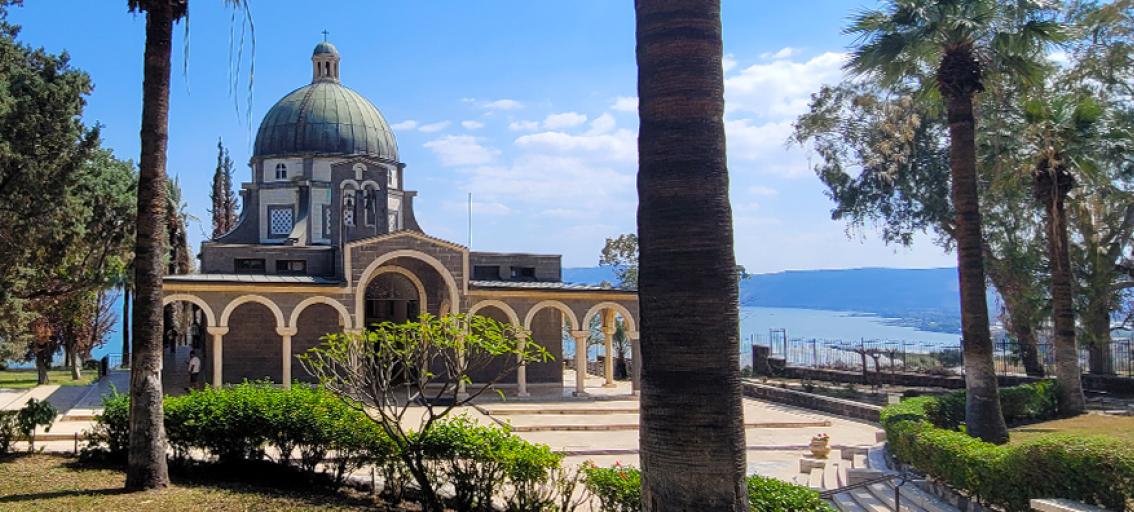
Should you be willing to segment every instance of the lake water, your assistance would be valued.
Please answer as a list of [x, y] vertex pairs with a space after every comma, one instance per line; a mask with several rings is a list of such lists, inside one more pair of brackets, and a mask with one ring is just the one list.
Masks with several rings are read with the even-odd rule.
[[[742, 353], [746, 353], [754, 337], [766, 343], [770, 329], [784, 329], [789, 338], [813, 338], [848, 341], [863, 339], [872, 340], [895, 340], [935, 345], [956, 345], [959, 341], [959, 335], [946, 333], [924, 331], [911, 327], [889, 324], [886, 318], [848, 312], [806, 309], [753, 307], [741, 307], [740, 314], [742, 344]], [[108, 354], [121, 352], [120, 317], [103, 345], [93, 351], [92, 356], [96, 359]], [[116, 316], [121, 314], [121, 296], [119, 296], [114, 309]]]

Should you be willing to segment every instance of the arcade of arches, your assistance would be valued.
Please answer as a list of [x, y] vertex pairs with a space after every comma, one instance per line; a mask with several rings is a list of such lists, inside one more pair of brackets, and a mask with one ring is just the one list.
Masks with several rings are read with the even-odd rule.
[[[349, 243], [345, 251], [343, 281], [299, 276], [224, 274], [198, 274], [166, 277], [164, 287], [166, 307], [189, 311], [188, 324], [181, 320], [166, 328], [172, 351], [164, 367], [167, 373], [182, 372], [190, 348], [201, 356], [205, 380], [215, 386], [247, 380], [267, 380], [288, 385], [294, 381], [311, 381], [295, 357], [316, 346], [324, 334], [357, 330], [383, 321], [404, 322], [424, 313], [439, 315], [455, 312], [481, 315], [525, 328], [531, 335], [526, 342], [540, 343], [555, 360], [528, 364], [501, 380], [503, 390], [518, 396], [527, 396], [529, 386], [562, 386], [564, 332], [568, 333], [575, 345], [574, 367], [586, 367], [586, 346], [592, 326], [599, 325], [605, 347], [603, 354], [611, 354], [616, 321], [620, 321], [631, 344], [631, 361], [638, 361], [637, 300], [636, 292], [550, 281], [471, 280], [470, 266], [498, 255], [473, 253], [460, 246], [408, 231]], [[615, 370], [613, 357], [604, 357], [598, 372], [612, 386]], [[489, 367], [471, 378], [477, 382], [489, 380], [500, 368]], [[575, 393], [585, 394], [585, 372], [576, 372]], [[525, 255], [508, 255], [513, 261]]]

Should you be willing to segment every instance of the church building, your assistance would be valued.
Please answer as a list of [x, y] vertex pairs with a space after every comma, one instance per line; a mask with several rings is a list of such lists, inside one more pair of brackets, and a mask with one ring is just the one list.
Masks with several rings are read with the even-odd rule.
[[[426, 234], [414, 215], [416, 192], [408, 188], [414, 180], [412, 169], [399, 159], [395, 135], [375, 105], [340, 82], [340, 54], [333, 44], [322, 41], [311, 55], [312, 82], [285, 95], [263, 116], [250, 162], [252, 180], [241, 187], [242, 211], [234, 229], [201, 245], [198, 274], [166, 276], [163, 286], [165, 304], [184, 302], [199, 308], [202, 327], [203, 374], [213, 386], [263, 378], [286, 385], [311, 379], [294, 357], [319, 344], [319, 337], [331, 332], [360, 331], [377, 322], [413, 320], [421, 314], [476, 313], [525, 328], [555, 359], [519, 368], [501, 389], [523, 397], [529, 386], [563, 386], [563, 330], [575, 339], [576, 367], [586, 365], [586, 342], [593, 319], [599, 318], [610, 355], [615, 317], [622, 318], [633, 348], [632, 360], [638, 362], [637, 292], [563, 283], [560, 255], [482, 252]], [[577, 394], [586, 394], [581, 371], [572, 386]], [[613, 384], [610, 358], [603, 372], [608, 386]], [[471, 375], [474, 382], [486, 381], [492, 375]]]

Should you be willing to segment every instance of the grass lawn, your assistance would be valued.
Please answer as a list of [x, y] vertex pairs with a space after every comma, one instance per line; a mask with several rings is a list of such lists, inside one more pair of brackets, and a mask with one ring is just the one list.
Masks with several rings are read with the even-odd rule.
[[1011, 430], [1011, 443], [1020, 442], [1053, 433], [1087, 435], [1099, 435], [1113, 437], [1127, 442], [1134, 443], [1134, 416], [1120, 416], [1090, 413], [1071, 418], [1050, 421], [1022, 426]]
[[[99, 512], [154, 510], [170, 512], [281, 510], [308, 511], [371, 510], [390, 510], [383, 507], [376, 508], [365, 496], [353, 497], [317, 488], [311, 488], [295, 482], [278, 482], [274, 488], [246, 482], [233, 482], [232, 478], [174, 475], [172, 485], [165, 490], [133, 493], [122, 491], [126, 474], [121, 470], [88, 466], [78, 463], [71, 457], [37, 454], [0, 459], [0, 510], [15, 512], [51, 510], [94, 510]], [[264, 481], [272, 477], [266, 475]]]
[[[35, 369], [9, 369], [0, 371], [0, 388], [8, 388], [25, 389], [35, 387], [37, 382], [37, 373]], [[78, 380], [72, 380], [70, 370], [49, 370], [49, 383], [64, 386], [78, 386], [90, 384], [97, 376], [97, 371], [87, 370], [82, 372], [82, 378]]]

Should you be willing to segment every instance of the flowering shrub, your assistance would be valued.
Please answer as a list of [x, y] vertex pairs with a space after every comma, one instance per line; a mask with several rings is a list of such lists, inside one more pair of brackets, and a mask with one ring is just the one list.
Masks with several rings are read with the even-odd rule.
[[640, 470], [631, 466], [624, 466], [616, 462], [614, 466], [609, 468], [599, 467], [590, 462], [586, 462], [581, 469], [584, 476], [584, 483], [586, 488], [593, 496], [599, 500], [601, 510], [605, 512], [638, 512], [641, 508]]

